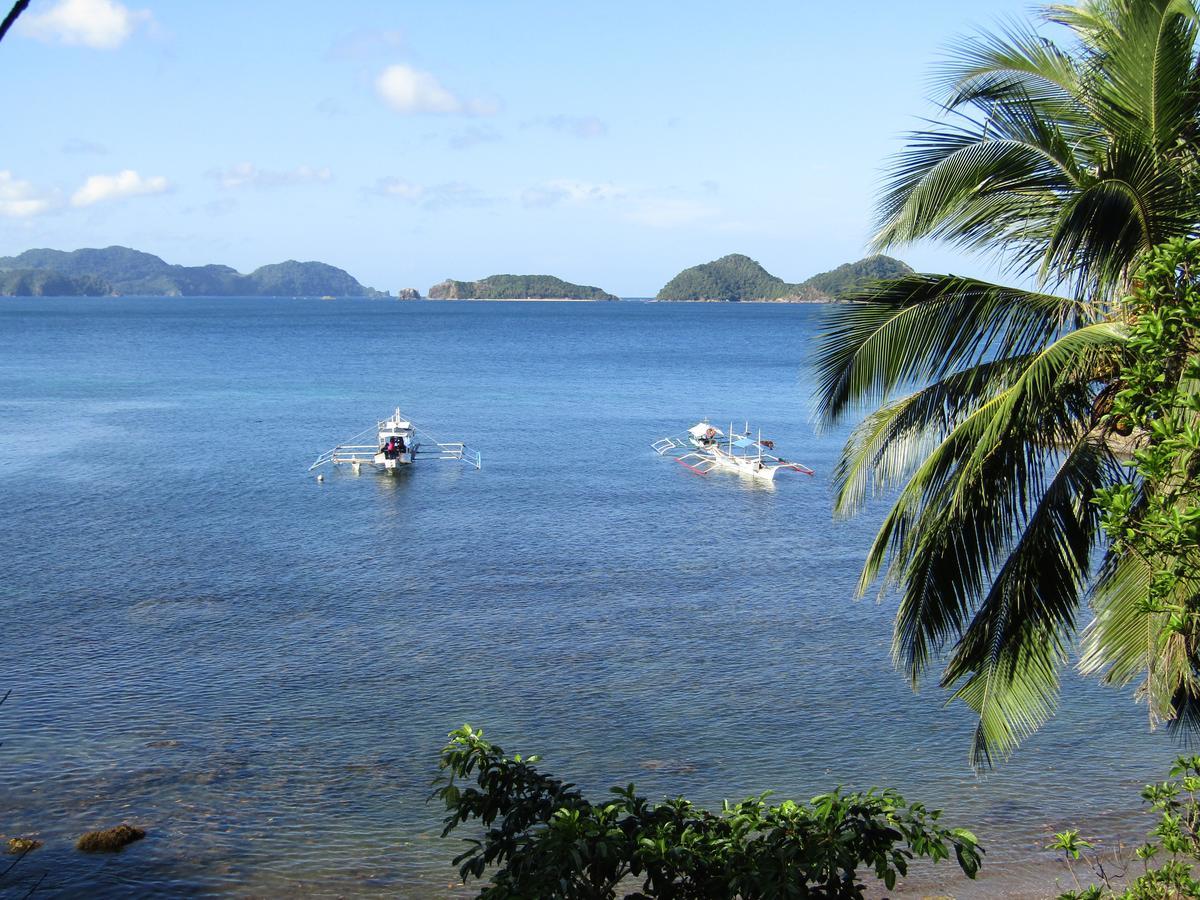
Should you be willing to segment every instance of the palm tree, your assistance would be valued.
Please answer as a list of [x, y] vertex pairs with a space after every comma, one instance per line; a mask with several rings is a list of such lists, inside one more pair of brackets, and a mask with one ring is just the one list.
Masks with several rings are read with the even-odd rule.
[[[1044, 8], [1044, 22], [1065, 28], [1070, 41], [1059, 45], [1022, 26], [962, 41], [941, 74], [945, 114], [914, 135], [895, 161], [881, 202], [877, 249], [928, 238], [998, 254], [1013, 274], [1037, 289], [1009, 287], [950, 275], [913, 275], [886, 282], [856, 303], [835, 308], [819, 349], [820, 415], [829, 424], [863, 408], [874, 409], [852, 432], [835, 473], [837, 513], [853, 513], [870, 492], [899, 491], [867, 556], [858, 589], [863, 593], [876, 581], [899, 594], [892, 653], [914, 686], [931, 666], [944, 663], [940, 682], [979, 716], [971, 751], [976, 766], [1006, 755], [1054, 712], [1064, 665], [1079, 640], [1081, 669], [1122, 685], [1140, 678], [1152, 719], [1194, 728], [1200, 721], [1200, 664], [1195, 653], [1161, 641], [1160, 623], [1142, 604], [1150, 572], [1139, 560], [1106, 553], [1095, 491], [1128, 477], [1111, 451], [1106, 413], [1125, 335], [1120, 301], [1141, 261], [1162, 241], [1200, 230], [1200, 16], [1191, 0], [1086, 0], [1077, 6]], [[1089, 602], [1092, 620], [1080, 629]]]

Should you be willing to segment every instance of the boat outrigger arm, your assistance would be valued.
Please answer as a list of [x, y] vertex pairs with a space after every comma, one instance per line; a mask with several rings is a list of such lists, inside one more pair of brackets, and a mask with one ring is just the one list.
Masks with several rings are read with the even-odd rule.
[[[456, 460], [481, 470], [481, 453], [458, 441], [440, 441], [414, 425], [397, 408], [391, 416], [320, 455], [309, 468], [310, 472], [326, 465], [350, 465], [356, 475], [364, 465], [370, 465], [380, 471], [394, 473], [420, 459]], [[375, 443], [361, 443], [373, 431], [377, 434]]]
[[815, 471], [800, 463], [782, 458], [774, 453], [774, 442], [762, 438], [761, 430], [753, 437], [748, 422], [741, 433], [735, 432], [732, 423], [726, 433], [712, 426], [706, 418], [681, 435], [663, 438], [650, 444], [657, 454], [670, 456], [697, 475], [706, 475], [718, 469], [765, 480], [773, 480], [779, 471], [793, 471], [812, 476]]

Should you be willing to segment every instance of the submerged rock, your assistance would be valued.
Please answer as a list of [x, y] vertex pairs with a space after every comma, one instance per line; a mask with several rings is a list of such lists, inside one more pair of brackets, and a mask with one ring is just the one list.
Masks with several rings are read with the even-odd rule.
[[10, 854], [23, 854], [39, 848], [43, 845], [42, 841], [26, 837], [13, 837], [7, 843], [7, 849]]
[[124, 823], [112, 828], [89, 832], [80, 837], [76, 845], [79, 850], [89, 852], [110, 852], [118, 850], [135, 841], [141, 839], [145, 836], [145, 830]]

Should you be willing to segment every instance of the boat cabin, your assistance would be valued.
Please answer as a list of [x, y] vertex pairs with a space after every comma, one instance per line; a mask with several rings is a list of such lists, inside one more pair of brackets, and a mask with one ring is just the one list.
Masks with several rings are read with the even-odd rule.
[[706, 421], [697, 424], [688, 430], [690, 440], [693, 445], [699, 447], [709, 447], [717, 443], [725, 435], [721, 430], [716, 428]]
[[411, 463], [417, 446], [415, 429], [411, 422], [401, 418], [398, 409], [393, 416], [379, 424], [378, 439], [379, 450], [374, 461], [387, 467], [399, 463]]

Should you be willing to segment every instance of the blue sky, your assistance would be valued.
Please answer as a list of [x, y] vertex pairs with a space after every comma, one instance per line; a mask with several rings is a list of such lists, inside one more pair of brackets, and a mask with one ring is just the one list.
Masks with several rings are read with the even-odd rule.
[[[680, 269], [731, 252], [745, 252], [785, 279], [798, 280], [864, 254], [883, 166], [921, 116], [932, 114], [930, 75], [953, 38], [1030, 12], [1028, 3], [997, 0], [823, 4], [808, 2], [516, 2], [461, 0], [410, 2], [165, 2], [161, 0], [35, 0], [0, 48], [0, 78], [8, 87], [0, 157], [0, 256], [32, 247], [134, 246], [182, 264], [225, 263], [244, 271], [288, 258], [329, 261], [379, 289], [426, 288], [445, 277], [472, 279], [499, 272], [552, 274], [629, 296], [651, 295]], [[995, 275], [989, 262], [933, 246], [894, 252], [920, 269]]]

